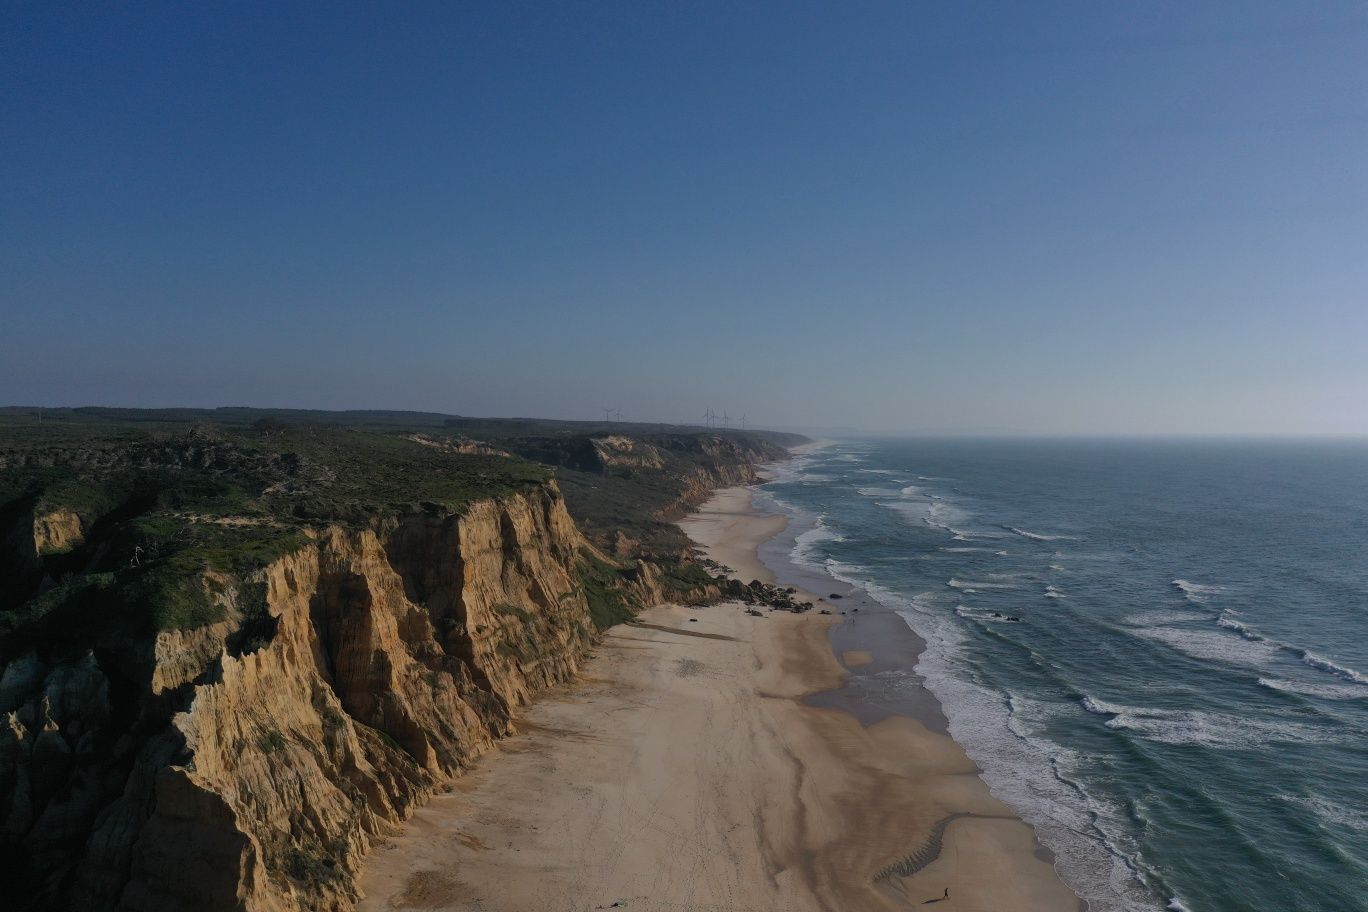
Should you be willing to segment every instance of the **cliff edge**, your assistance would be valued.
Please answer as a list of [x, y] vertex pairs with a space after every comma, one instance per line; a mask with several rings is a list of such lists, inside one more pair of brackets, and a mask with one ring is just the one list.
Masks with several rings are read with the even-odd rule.
[[[638, 556], [611, 557], [582, 534], [550, 469], [484, 448], [353, 432], [290, 434], [271, 429], [247, 437], [194, 434], [147, 440], [77, 438], [0, 453], [5, 604], [0, 604], [0, 857], [14, 909], [183, 910], [350, 910], [360, 861], [371, 845], [509, 731], [514, 710], [542, 689], [571, 679], [600, 629], [667, 595], [707, 595], [712, 579], [689, 561], [662, 566]], [[710, 486], [753, 478], [752, 453], [701, 441], [702, 460], [643, 510], [649, 517], [685, 508]], [[589, 444], [600, 464], [573, 472], [662, 472], [671, 458], [654, 442], [618, 438]]]

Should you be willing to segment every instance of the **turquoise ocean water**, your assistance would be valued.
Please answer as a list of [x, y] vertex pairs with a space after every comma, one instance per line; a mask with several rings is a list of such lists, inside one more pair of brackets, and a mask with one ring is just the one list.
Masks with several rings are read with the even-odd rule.
[[[846, 440], [784, 465], [757, 503], [795, 516], [783, 555], [808, 574], [821, 573], [857, 587], [901, 616], [927, 642], [916, 669], [944, 707], [952, 733], [978, 762], [995, 793], [1015, 807], [1056, 855], [1063, 878], [1097, 911], [1170, 909], [1194, 912], [1368, 912], [1368, 442], [1096, 442]], [[869, 687], [915, 686], [885, 671]]]

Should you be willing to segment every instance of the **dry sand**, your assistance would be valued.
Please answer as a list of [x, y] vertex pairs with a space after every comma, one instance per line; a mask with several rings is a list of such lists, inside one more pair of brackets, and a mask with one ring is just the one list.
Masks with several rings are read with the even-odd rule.
[[[758, 619], [729, 604], [697, 609], [663, 606], [608, 632], [580, 683], [544, 697], [521, 718], [521, 731], [445, 794], [418, 811], [402, 836], [376, 849], [362, 875], [363, 911], [399, 908], [577, 912], [622, 904], [632, 910], [832, 910], [836, 912], [897, 909], [937, 899], [936, 911], [1078, 910], [1080, 902], [1062, 885], [1029, 828], [992, 796], [957, 743], [912, 717], [894, 714], [868, 725], [849, 712], [806, 705], [804, 696], [839, 687], [845, 675], [827, 634], [840, 617], [771, 613]], [[781, 531], [785, 518], [756, 514], [747, 488], [723, 491], [684, 525], [696, 540], [743, 579], [773, 579], [756, 557], [756, 545]]]

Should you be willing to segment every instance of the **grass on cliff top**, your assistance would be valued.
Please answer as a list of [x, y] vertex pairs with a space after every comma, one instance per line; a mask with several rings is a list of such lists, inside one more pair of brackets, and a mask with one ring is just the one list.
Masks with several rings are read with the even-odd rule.
[[[408, 511], [456, 513], [475, 500], [532, 490], [557, 474], [571, 514], [591, 538], [611, 552], [625, 534], [624, 555], [648, 557], [662, 566], [666, 586], [683, 591], [704, 583], [687, 565], [688, 540], [663, 514], [677, 505], [689, 477], [705, 476], [721, 462], [772, 457], [796, 439], [788, 435], [587, 423], [470, 419], [426, 413], [356, 412], [277, 412], [247, 409], [150, 411], [95, 409], [44, 410], [0, 409], [0, 643], [24, 630], [87, 636], [94, 627], [173, 629], [199, 626], [222, 617], [222, 599], [206, 573], [242, 578], [305, 543], [305, 529], [333, 522], [360, 528]], [[597, 625], [604, 627], [631, 617], [620, 586], [626, 571], [594, 559], [580, 569]], [[588, 434], [630, 433], [662, 453], [663, 469], [595, 465]], [[33, 518], [60, 508], [80, 516], [84, 542], [34, 557], [21, 552]], [[486, 441], [539, 460], [455, 453], [409, 440], [403, 432], [477, 431]]]
[[173, 508], [227, 516], [235, 511], [312, 519], [370, 521], [378, 513], [404, 512], [416, 506], [457, 511], [474, 500], [529, 490], [544, 483], [552, 474], [548, 467], [504, 456], [458, 454], [414, 442], [401, 435], [330, 427], [269, 425], [259, 428], [197, 428], [183, 434], [155, 428], [143, 431], [62, 425], [17, 427], [0, 423], [0, 507], [28, 495], [41, 507], [74, 509], [87, 522], [96, 520], [124, 504], [139, 484], [176, 499]]
[[529, 491], [547, 482], [553, 475], [546, 466], [503, 456], [455, 454], [396, 435], [351, 430], [306, 428], [267, 434], [254, 443], [260, 450], [301, 461], [301, 467], [284, 493], [269, 495], [267, 501], [277, 512], [287, 510], [299, 517], [367, 522], [380, 512], [404, 512], [417, 505], [456, 513], [475, 500]]
[[[223, 618], [225, 598], [215, 574], [240, 580], [306, 543], [305, 529], [333, 522], [361, 527], [414, 510], [457, 513], [474, 500], [533, 490], [552, 476], [549, 468], [506, 457], [457, 454], [423, 445], [396, 435], [337, 428], [198, 429], [193, 433], [63, 426], [15, 428], [0, 426], [0, 654], [22, 646], [76, 639], [88, 643], [107, 633], [194, 628]], [[83, 539], [60, 553], [31, 554], [33, 518], [67, 509], [80, 516]]]

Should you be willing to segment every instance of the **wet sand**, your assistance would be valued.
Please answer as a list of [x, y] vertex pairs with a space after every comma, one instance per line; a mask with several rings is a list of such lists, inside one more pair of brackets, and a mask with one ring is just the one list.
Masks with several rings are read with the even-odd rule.
[[[753, 618], [734, 603], [691, 609], [664, 605], [608, 632], [579, 683], [542, 697], [520, 720], [521, 734], [503, 743], [454, 788], [418, 811], [402, 835], [375, 849], [362, 875], [363, 909], [589, 910], [614, 906], [652, 910], [888, 910], [933, 903], [936, 910], [1077, 910], [1080, 902], [1061, 883], [1030, 829], [989, 793], [974, 765], [948, 736], [936, 701], [915, 683], [878, 692], [861, 681], [879, 672], [907, 675], [920, 641], [894, 614], [874, 611], [853, 595], [821, 604], [833, 615], [772, 613]], [[743, 579], [774, 580], [756, 548], [783, 529], [787, 519], [754, 511], [749, 488], [723, 491], [682, 525], [708, 553]]]

